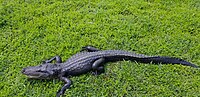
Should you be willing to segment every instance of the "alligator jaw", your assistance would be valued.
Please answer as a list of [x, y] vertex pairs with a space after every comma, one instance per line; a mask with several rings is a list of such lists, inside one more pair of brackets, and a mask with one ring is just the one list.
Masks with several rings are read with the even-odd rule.
[[35, 71], [28, 70], [28, 68], [23, 68], [21, 72], [23, 72], [21, 73], [25, 75], [29, 78], [33, 78], [36, 79], [41, 77], [39, 76], [41, 76], [39, 72]]
[[24, 68], [23, 68], [21, 72], [23, 72], [21, 73], [25, 75], [29, 78], [38, 79], [47, 79], [52, 75], [50, 74], [49, 73], [46, 69], [43, 68], [46, 68], [41, 65], [37, 65], [39, 66], [32, 66]]

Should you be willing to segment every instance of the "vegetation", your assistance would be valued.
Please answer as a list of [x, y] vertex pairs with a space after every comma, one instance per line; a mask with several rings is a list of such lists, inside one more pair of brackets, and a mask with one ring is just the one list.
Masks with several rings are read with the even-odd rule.
[[[21, 74], [21, 69], [28, 66], [33, 66], [41, 63], [41, 61], [53, 57], [51, 56], [60, 55], [64, 61], [75, 53], [79, 52], [82, 46], [92, 45], [102, 49], [121, 49], [149, 55], [154, 55], [171, 56], [181, 58], [200, 66], [200, 0], [50, 0], [0, 0], [0, 87], [0, 97], [52, 97], [63, 84], [60, 80], [30, 80]], [[125, 61], [110, 63], [106, 64], [106, 73], [98, 76], [93, 76], [90, 73], [76, 77], [72, 77], [73, 83], [72, 87], [66, 91], [65, 96], [84, 96], [88, 97], [93, 96], [175, 96], [200, 96], [200, 73], [199, 69], [178, 65], [147, 64]]]

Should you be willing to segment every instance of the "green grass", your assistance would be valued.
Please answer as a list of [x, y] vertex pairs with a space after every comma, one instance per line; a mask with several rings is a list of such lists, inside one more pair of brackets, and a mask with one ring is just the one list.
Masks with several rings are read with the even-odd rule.
[[[0, 0], [0, 87], [0, 97], [50, 97], [54, 96], [58, 89], [62, 87], [63, 83], [58, 80], [29, 80], [20, 72], [22, 68], [39, 64], [44, 60], [56, 55], [60, 55], [63, 60], [80, 51], [81, 46], [92, 45], [102, 49], [118, 49], [132, 51], [134, 50], [138, 53], [153, 55], [172, 56], [184, 59], [200, 66], [200, 0], [111, 0], [51, 0], [51, 3], [47, 0]], [[98, 76], [93, 76], [90, 73], [76, 77], [72, 77], [73, 85], [65, 94], [67, 96], [83, 96], [87, 97], [94, 96], [165, 96], [200, 96], [200, 70], [179, 65], [166, 65], [144, 64], [126, 61], [111, 63], [106, 64], [106, 73]]]

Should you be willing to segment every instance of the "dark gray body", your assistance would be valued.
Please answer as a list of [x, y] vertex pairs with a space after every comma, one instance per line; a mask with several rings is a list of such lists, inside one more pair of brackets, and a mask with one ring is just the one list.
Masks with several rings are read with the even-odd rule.
[[118, 50], [103, 50], [105, 51], [89, 52], [82, 52], [74, 55], [65, 62], [60, 64], [63, 69], [62, 68], [61, 73], [67, 71], [68, 71], [69, 76], [70, 75], [76, 75], [83, 74], [87, 72], [92, 71], [92, 64], [97, 60], [101, 58], [105, 58], [105, 62], [116, 61], [122, 60], [124, 59], [128, 59], [132, 57], [132, 58], [136, 57], [134, 58], [147, 58], [150, 56], [144, 56], [146, 55], [132, 53], [124, 51]]
[[[198, 68], [199, 67], [191, 63], [178, 58], [167, 57], [159, 56], [149, 56], [141, 54], [138, 54], [131, 52], [119, 50], [99, 50], [95, 48], [90, 46], [85, 46], [87, 47], [83, 47], [83, 50], [87, 50], [86, 51], [78, 53], [74, 55], [65, 62], [62, 63], [61, 57], [57, 56], [43, 62], [43, 64], [36, 66], [31, 66], [23, 69], [22, 72], [24, 74], [31, 78], [40, 79], [45, 79], [58, 78], [66, 83], [65, 84], [58, 92], [56, 97], [60, 97], [60, 95], [64, 94], [65, 90], [70, 87], [71, 83], [71, 81], [69, 78], [70, 76], [74, 76], [82, 74], [84, 74], [91, 71], [95, 74], [100, 74], [104, 72], [104, 63], [109, 62], [124, 60], [128, 60], [140, 62], [145, 63], [153, 63], [172, 64], [179, 64], [196, 68]], [[53, 60], [56, 60], [56, 63], [52, 63]]]

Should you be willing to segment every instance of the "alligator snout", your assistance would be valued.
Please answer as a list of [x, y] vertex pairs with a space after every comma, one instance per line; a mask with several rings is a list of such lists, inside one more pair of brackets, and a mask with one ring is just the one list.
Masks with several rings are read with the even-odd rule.
[[23, 73], [24, 75], [25, 69], [24, 67], [21, 71], [21, 73]]

